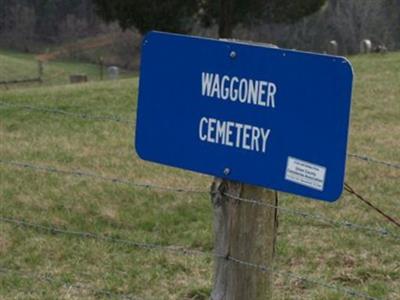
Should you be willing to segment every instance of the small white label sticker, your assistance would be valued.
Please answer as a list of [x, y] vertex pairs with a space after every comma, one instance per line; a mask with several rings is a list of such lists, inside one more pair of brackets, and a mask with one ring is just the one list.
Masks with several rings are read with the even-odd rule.
[[287, 165], [286, 170], [285, 179], [307, 187], [321, 191], [323, 191], [324, 187], [326, 171], [325, 167], [291, 157], [288, 157]]

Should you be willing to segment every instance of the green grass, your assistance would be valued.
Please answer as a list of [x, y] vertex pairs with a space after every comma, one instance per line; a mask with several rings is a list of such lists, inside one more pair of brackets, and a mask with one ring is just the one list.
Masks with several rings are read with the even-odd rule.
[[[142, 299], [207, 299], [212, 286], [212, 261], [210, 257], [185, 256], [163, 251], [136, 249], [127, 245], [42, 231], [0, 222], [0, 299], [87, 299], [118, 298], [119, 293], [132, 295]], [[0, 195], [1, 215], [71, 230], [93, 232], [116, 238], [166, 245], [176, 245], [208, 252], [213, 249], [212, 226], [212, 209], [208, 195], [175, 193], [144, 189], [94, 179], [34, 171], [0, 164]], [[138, 182], [171, 187], [181, 187], [207, 190], [213, 178], [141, 161], [133, 151], [134, 126], [110, 121], [95, 121], [36, 111], [0, 106], [0, 159], [26, 162], [68, 170], [79, 170]], [[279, 217], [280, 223], [277, 244], [276, 268], [283, 272], [292, 272], [324, 282], [357, 290], [379, 298], [400, 299], [400, 240], [343, 228], [336, 228], [281, 212]], [[349, 152], [365, 154], [384, 160], [400, 162], [400, 53], [392, 53], [385, 56], [374, 55], [352, 57], [356, 75]], [[72, 112], [111, 116], [116, 115], [135, 121], [137, 90], [137, 79], [125, 79], [116, 81], [94, 82], [78, 85], [41, 86], [0, 91], [0, 101], [57, 108]], [[384, 210], [399, 219], [400, 171], [354, 159], [348, 159], [347, 182]], [[399, 230], [351, 195], [344, 193], [340, 200], [333, 205], [281, 193], [280, 206], [321, 214], [336, 220], [345, 220], [373, 227], [384, 227], [400, 236]], [[319, 285], [288, 277], [280, 273], [274, 276], [274, 299], [351, 299], [355, 298]], [[2, 272], [1, 267], [15, 270]]]
[[[69, 76], [73, 74], [83, 74], [87, 75], [89, 81], [96, 81], [100, 80], [100, 71], [98, 65], [73, 61], [51, 60], [43, 63], [43, 81], [42, 85], [54, 85], [65, 84], [69, 82]], [[38, 64], [35, 55], [12, 52], [13, 51], [0, 50], [0, 81], [7, 81], [29, 79], [38, 77]], [[132, 73], [121, 69], [121, 76], [125, 78], [133, 76]], [[22, 85], [16, 85], [0, 86], [0, 91], [6, 87], [9, 88], [18, 88]], [[106, 70], [104, 70], [104, 78], [107, 78]], [[28, 85], [35, 86], [40, 85], [38, 83]]]

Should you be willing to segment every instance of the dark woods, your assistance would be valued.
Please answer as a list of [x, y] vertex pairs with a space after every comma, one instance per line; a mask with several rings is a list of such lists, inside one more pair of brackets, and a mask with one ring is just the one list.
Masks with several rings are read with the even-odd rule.
[[[112, 33], [121, 33], [121, 27], [129, 32], [138, 32], [143, 33], [151, 29], [211, 36], [231, 37], [277, 44], [283, 47], [319, 51], [325, 51], [330, 40], [337, 41], [340, 54], [350, 54], [359, 52], [361, 39], [370, 39], [374, 45], [384, 45], [390, 50], [400, 49], [400, 0], [303, 0], [299, 1], [287, 0], [254, 0], [250, 1], [238, 0], [204, 1], [194, 0], [118, 0], [112, 1], [102, 0], [0, 0], [0, 46], [30, 52], [44, 52], [46, 48], [73, 42], [82, 39]], [[139, 35], [125, 35], [126, 42], [122, 43], [126, 48], [128, 40]]]

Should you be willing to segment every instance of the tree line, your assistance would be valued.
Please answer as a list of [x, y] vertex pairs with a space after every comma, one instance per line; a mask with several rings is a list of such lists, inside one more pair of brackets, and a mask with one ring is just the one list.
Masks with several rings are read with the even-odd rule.
[[263, 42], [271, 42], [283, 47], [320, 51], [324, 51], [329, 40], [336, 40], [339, 45], [339, 50], [341, 54], [357, 53], [361, 39], [369, 38], [376, 44], [384, 44], [390, 49], [400, 49], [400, 1], [396, 0], [221, 0], [150, 0], [28, 0], [0, 0], [0, 46], [29, 51], [39, 51], [51, 45], [57, 45], [83, 38], [123, 29], [136, 30], [142, 33], [152, 29], [213, 36], [240, 38]]
[[400, 0], [329, 0], [329, 4], [326, 8], [311, 16], [302, 20], [294, 25], [263, 25], [256, 29], [256, 33], [261, 39], [275, 42], [282, 47], [308, 50], [322, 52], [327, 50], [327, 45], [330, 40], [337, 41], [339, 48], [339, 53], [344, 55], [360, 53], [360, 42], [364, 39], [368, 39], [372, 41], [373, 46], [384, 45], [391, 51], [400, 49]]
[[50, 45], [60, 43], [78, 38], [86, 37], [97, 33], [102, 23], [96, 15], [94, 9], [92, 0], [0, 0], [0, 45], [26, 51], [36, 49], [38, 45]]

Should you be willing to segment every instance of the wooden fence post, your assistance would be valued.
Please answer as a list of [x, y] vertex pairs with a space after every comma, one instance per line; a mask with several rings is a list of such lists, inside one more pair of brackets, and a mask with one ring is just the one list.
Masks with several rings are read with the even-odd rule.
[[40, 82], [42, 82], [43, 72], [43, 61], [39, 60], [37, 61], [38, 63], [38, 78]]
[[[259, 300], [272, 299], [272, 272], [265, 272], [238, 262], [238, 260], [268, 267], [272, 267], [277, 229], [277, 211], [276, 207], [278, 201], [277, 192], [258, 187], [231, 181], [219, 179], [215, 179], [211, 189], [214, 211], [215, 257], [214, 283], [211, 300]], [[236, 197], [254, 200], [271, 206], [262, 206], [237, 200]]]
[[100, 80], [103, 80], [104, 76], [104, 61], [103, 57], [99, 57], [99, 62], [98, 60], [99, 66], [99, 72]]

